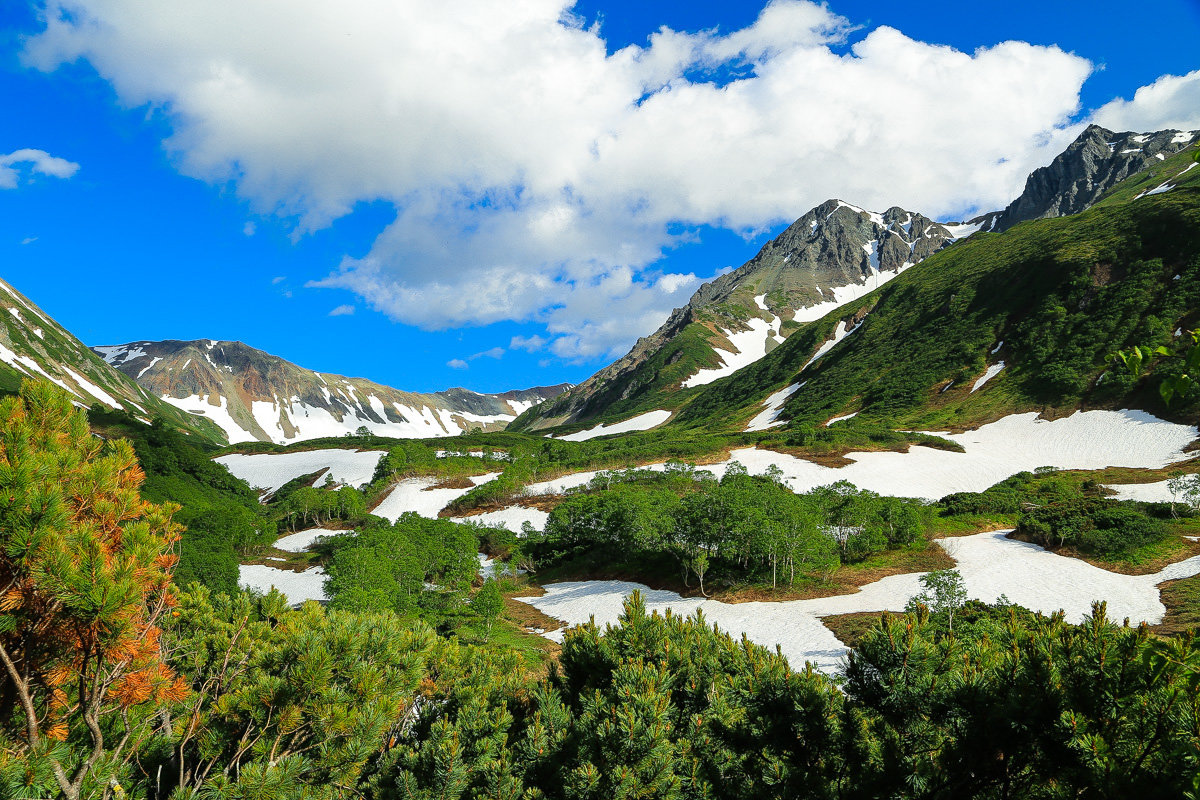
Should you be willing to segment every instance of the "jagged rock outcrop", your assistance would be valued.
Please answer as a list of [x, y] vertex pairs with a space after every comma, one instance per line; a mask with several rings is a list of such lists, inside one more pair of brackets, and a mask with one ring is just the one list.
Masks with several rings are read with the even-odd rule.
[[1200, 131], [1185, 132], [1169, 130], [1152, 133], [1115, 132], [1092, 124], [1062, 153], [1047, 166], [1039, 168], [1029, 175], [1023, 193], [1002, 211], [995, 214], [993, 224], [983, 229], [1001, 232], [1022, 221], [1063, 216], [1082, 212], [1095, 203], [1119, 182], [1146, 169], [1185, 148], [1200, 135]]

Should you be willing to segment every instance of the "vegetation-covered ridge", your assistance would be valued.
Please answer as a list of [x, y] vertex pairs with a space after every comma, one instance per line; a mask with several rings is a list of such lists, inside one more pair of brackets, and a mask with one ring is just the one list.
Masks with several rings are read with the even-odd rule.
[[[1195, 420], [1195, 403], [1167, 408], [1149, 385], [1111, 367], [1111, 353], [1133, 344], [1179, 348], [1187, 342], [1178, 332], [1197, 326], [1200, 304], [1200, 170], [1192, 170], [1171, 191], [1066, 217], [1023, 223], [1002, 234], [979, 234], [935, 255], [876, 292], [801, 330], [761, 361], [703, 389], [668, 423], [681, 426], [739, 427], [761, 410], [764, 397], [792, 383], [800, 383], [781, 413], [791, 429], [809, 428], [851, 411], [891, 426], [943, 429], [969, 426], [1018, 411], [1096, 407], [1141, 407], [1168, 418]], [[848, 321], [857, 326], [851, 334], [806, 368], [817, 349]], [[1003, 361], [1003, 369], [976, 390], [977, 381]]]

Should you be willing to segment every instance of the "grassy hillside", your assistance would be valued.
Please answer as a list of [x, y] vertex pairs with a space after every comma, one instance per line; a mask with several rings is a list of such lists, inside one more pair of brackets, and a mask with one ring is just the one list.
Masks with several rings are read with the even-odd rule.
[[[1191, 169], [1173, 190], [1136, 199], [1136, 187], [1119, 186], [1104, 204], [1076, 216], [1022, 223], [1004, 234], [978, 234], [927, 259], [881, 289], [798, 331], [766, 358], [698, 392], [671, 424], [737, 427], [758, 411], [766, 395], [796, 381], [808, 381], [787, 402], [784, 415], [795, 426], [819, 424], [834, 416], [859, 411], [866, 418], [897, 425], [946, 426], [974, 424], [1019, 410], [1135, 405], [1172, 418], [1195, 420], [1196, 404], [1167, 410], [1149, 385], [1107, 370], [1109, 354], [1130, 344], [1172, 345], [1175, 330], [1195, 327], [1200, 319], [1200, 169]], [[841, 321], [862, 317], [862, 326], [801, 374], [801, 369]], [[975, 381], [1001, 360], [1006, 368], [977, 392], [970, 391]], [[1160, 185], [1168, 163], [1150, 183]]]

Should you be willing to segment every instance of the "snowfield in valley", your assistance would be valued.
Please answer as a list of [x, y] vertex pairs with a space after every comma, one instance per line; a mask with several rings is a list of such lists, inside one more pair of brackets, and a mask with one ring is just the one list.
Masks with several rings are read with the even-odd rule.
[[[730, 604], [708, 599], [681, 598], [678, 594], [624, 581], [594, 581], [547, 584], [544, 597], [515, 598], [573, 627], [593, 619], [600, 626], [617, 622], [625, 597], [640, 589], [651, 611], [691, 614], [700, 609], [708, 622], [737, 638], [744, 634], [752, 641], [771, 648], [777, 645], [795, 669], [809, 660], [825, 673], [835, 672], [848, 650], [819, 619], [825, 616], [857, 612], [902, 611], [909, 600], [920, 592], [919, 573], [886, 577], [852, 594], [808, 600]], [[1068, 622], [1079, 623], [1089, 612], [1093, 600], [1106, 600], [1109, 618], [1157, 624], [1166, 611], [1159, 598], [1158, 583], [1200, 574], [1200, 555], [1183, 561], [1150, 576], [1129, 576], [1108, 572], [1074, 558], [1056, 555], [1037, 546], [1006, 538], [1007, 530], [937, 541], [956, 561], [970, 598], [991, 603], [1004, 594], [1011, 602], [1046, 614], [1062, 609]], [[562, 642], [565, 628], [544, 635]]]
[[265, 593], [275, 588], [285, 595], [290, 603], [299, 604], [309, 600], [326, 601], [326, 597], [323, 586], [326, 575], [321, 567], [315, 567], [300, 573], [261, 565], [240, 565], [239, 570], [239, 586]]
[[[271, 492], [293, 479], [323, 469], [328, 469], [327, 475], [335, 482], [358, 487], [370, 482], [379, 460], [385, 455], [385, 451], [358, 451], [343, 449], [322, 449], [291, 453], [251, 454], [232, 454], [219, 457], [213, 460], [226, 466], [233, 475], [244, 480], [253, 487]], [[323, 477], [318, 479], [318, 486], [325, 481]]]

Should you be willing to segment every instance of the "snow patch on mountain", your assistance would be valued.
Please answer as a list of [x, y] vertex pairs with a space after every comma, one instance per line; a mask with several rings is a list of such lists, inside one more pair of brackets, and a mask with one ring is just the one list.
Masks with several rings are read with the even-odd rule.
[[562, 440], [576, 442], [589, 440], [597, 437], [629, 432], [649, 430], [667, 421], [670, 417], [672, 412], [665, 410], [655, 410], [609, 425], [601, 424], [589, 429], [558, 437]]
[[255, 437], [245, 430], [233, 419], [228, 410], [226, 398], [218, 396], [219, 404], [215, 406], [210, 403], [210, 399], [196, 395], [180, 398], [163, 395], [162, 400], [189, 413], [207, 418], [216, 424], [226, 435], [230, 444], [249, 441], [255, 441]]
[[793, 384], [770, 395], [763, 403], [764, 410], [754, 417], [745, 428], [745, 432], [754, 432], [763, 431], [773, 427], [786, 424], [786, 421], [777, 420], [782, 408], [788, 398], [804, 385], [803, 381]]
[[1005, 361], [1000, 361], [995, 364], [988, 367], [983, 375], [975, 381], [970, 393], [976, 392], [997, 375], [1005, 368]]

